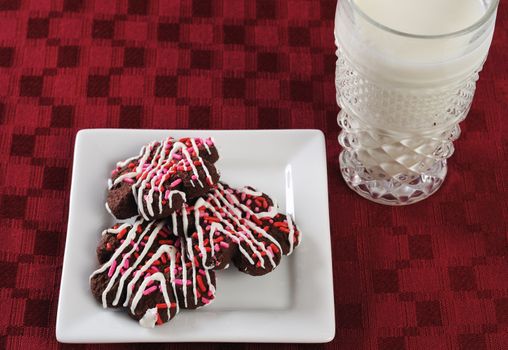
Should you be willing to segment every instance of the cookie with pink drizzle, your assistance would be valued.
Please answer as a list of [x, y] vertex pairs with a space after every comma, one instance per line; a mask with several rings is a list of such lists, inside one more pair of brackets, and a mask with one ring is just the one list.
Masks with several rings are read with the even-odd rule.
[[300, 232], [289, 215], [278, 213], [277, 206], [269, 196], [250, 187], [234, 189], [223, 183], [219, 183], [216, 188], [210, 191], [191, 205], [187, 205], [181, 210], [172, 214], [173, 233], [183, 237], [190, 258], [197, 256], [202, 260], [205, 267], [209, 269], [220, 269], [228, 266], [231, 261], [243, 272], [256, 276], [268, 273], [279, 265], [282, 255], [289, 255], [300, 242], [301, 238]]
[[134, 224], [118, 224], [103, 232], [102, 238], [97, 249], [97, 256], [102, 266], [89, 277], [92, 293], [104, 307], [125, 307], [131, 317], [138, 320], [142, 326], [149, 327], [167, 322], [177, 314], [180, 308], [193, 309], [210, 303], [215, 298], [215, 277], [214, 272], [204, 268], [199, 259], [189, 259], [186, 250], [179, 237], [175, 236], [165, 221], [146, 221], [139, 217]]
[[175, 139], [170, 137], [161, 142], [155, 141], [142, 147], [139, 155], [117, 163], [116, 167], [111, 174], [110, 185], [106, 205], [109, 212], [116, 218], [121, 220], [140, 215], [146, 220], [154, 220], [167, 217], [188, 200], [201, 196], [214, 187], [220, 177], [214, 165], [219, 156], [212, 139], [190, 138]]

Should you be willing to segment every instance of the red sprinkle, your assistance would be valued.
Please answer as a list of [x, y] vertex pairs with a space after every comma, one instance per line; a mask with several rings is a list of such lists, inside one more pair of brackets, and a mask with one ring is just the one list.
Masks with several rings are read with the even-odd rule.
[[220, 219], [215, 217], [207, 216], [205, 216], [204, 219], [206, 221], [220, 222]]
[[262, 225], [262, 223], [254, 214], [252, 217], [251, 215], [251, 220], [255, 223], [260, 226]]
[[108, 242], [106, 245], [106, 250], [111, 251], [112, 250], [112, 246], [111, 243]]
[[117, 235], [117, 239], [120, 240], [122, 239], [127, 232], [127, 229], [124, 229], [120, 231]]
[[279, 250], [276, 245], [272, 243], [270, 246], [273, 252], [275, 253], [279, 253]]
[[201, 275], [198, 275], [197, 274], [196, 279], [198, 283], [198, 285], [201, 291], [204, 292], [206, 291], [206, 287], [202, 279]]
[[162, 244], [160, 245], [164, 244], [173, 245], [174, 242], [171, 240], [159, 240], [159, 244]]

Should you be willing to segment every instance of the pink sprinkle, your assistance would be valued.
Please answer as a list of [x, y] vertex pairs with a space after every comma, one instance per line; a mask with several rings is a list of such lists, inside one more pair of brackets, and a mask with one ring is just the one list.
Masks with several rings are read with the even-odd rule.
[[179, 179], [174, 180], [170, 185], [171, 188], [175, 187], [181, 183], [182, 182], [181, 178], [177, 178]]
[[259, 207], [255, 207], [254, 210], [255, 212], [259, 212], [260, 208], [259, 210]]
[[144, 195], [144, 197], [143, 197], [145, 201], [148, 201], [148, 195]]
[[186, 283], [188, 287], [190, 285], [193, 283], [189, 280], [188, 279]]
[[108, 277], [111, 277], [113, 275], [114, 271], [116, 268], [117, 264], [116, 260], [114, 260], [108, 272]]
[[174, 281], [176, 285], [183, 285], [183, 283], [182, 279], [175, 279]]
[[211, 297], [213, 296], [213, 294], [211, 290], [208, 291], [208, 296]]
[[180, 154], [176, 153], [174, 153], [173, 156], [174, 159], [181, 160], [182, 158], [182, 156]]
[[246, 215], [246, 219], [250, 219], [251, 215], [250, 212], [247, 212]]
[[252, 202], [251, 198], [250, 200], [249, 198], [246, 203], [247, 206], [249, 206]]
[[112, 177], [116, 175], [118, 172], [116, 169], [112, 171], [111, 174]]
[[205, 275], [205, 271], [203, 269], [199, 269], [198, 271], [201, 275]]
[[204, 304], [206, 304], [210, 303], [210, 300], [204, 297], [201, 298], [201, 299]]
[[161, 272], [160, 271], [156, 266], [152, 266], [151, 269], [157, 272]]
[[180, 272], [184, 269], [180, 266], [177, 268], [178, 272]]
[[221, 241], [220, 244], [221, 247], [225, 248], [229, 248], [229, 244], [223, 241]]
[[147, 278], [151, 276], [152, 275], [148, 272], [147, 272], [144, 278], [146, 279]]
[[123, 267], [126, 269], [130, 268], [129, 267], [129, 260], [125, 260]]
[[213, 144], [212, 140], [209, 138], [206, 140], [206, 144], [209, 146], [212, 146]]
[[146, 285], [147, 287], [153, 284], [154, 282], [154, 280], [149, 280], [149, 281]]
[[245, 201], [246, 197], [246, 193], [242, 193], [241, 196], [241, 200], [242, 202]]
[[167, 199], [165, 200], [169, 199], [170, 195], [170, 191], [168, 190], [166, 190], [165, 194], [164, 199]]
[[125, 178], [124, 177], [123, 182], [131, 184], [135, 183], [133, 182], [135, 181], [131, 178]]
[[218, 244], [215, 244], [214, 247], [215, 252], [218, 252], [220, 249]]
[[211, 229], [211, 225], [207, 225], [205, 229], [207, 231], [209, 231]]
[[198, 178], [195, 174], [191, 176], [192, 181], [193, 180], [197, 180]]
[[147, 289], [143, 292], [143, 295], [148, 295], [156, 290], [157, 290], [157, 286], [153, 286]]
[[140, 244], [141, 246], [145, 246], [146, 244], [143, 240]]

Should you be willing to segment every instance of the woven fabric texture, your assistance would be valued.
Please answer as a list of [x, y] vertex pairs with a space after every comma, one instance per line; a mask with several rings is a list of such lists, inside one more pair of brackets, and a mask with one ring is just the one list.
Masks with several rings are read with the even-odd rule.
[[[61, 345], [55, 340], [55, 320], [66, 231], [74, 139], [78, 129], [103, 127], [185, 129], [318, 128], [326, 134], [335, 291], [336, 339], [327, 345], [278, 345], [276, 349], [371, 349], [375, 350], [446, 349], [469, 350], [508, 349], [508, 122], [508, 8], [504, 2], [500, 5], [497, 28], [491, 52], [479, 82], [476, 97], [450, 165], [448, 180], [437, 194], [422, 203], [400, 209], [371, 204], [347, 189], [339, 174], [334, 71], [335, 67], [333, 28], [335, 1], [301, 0], [201, 0], [187, 1], [165, 0], [32, 0], [0, 0], [0, 222], [2, 228], [0, 250], [0, 349], [136, 349], [144, 345]], [[274, 344], [159, 344], [146, 348], [197, 349], [274, 349]]]

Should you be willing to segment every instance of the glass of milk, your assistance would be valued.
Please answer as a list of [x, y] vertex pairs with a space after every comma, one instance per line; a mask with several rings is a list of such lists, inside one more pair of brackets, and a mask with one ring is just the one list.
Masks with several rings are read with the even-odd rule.
[[341, 108], [338, 119], [341, 130], [339, 141], [343, 148], [340, 157], [341, 172], [347, 184], [363, 197], [382, 204], [401, 205], [414, 203], [430, 196], [442, 185], [447, 173], [447, 160], [454, 152], [453, 141], [460, 136], [459, 124], [467, 115], [473, 98], [477, 81], [491, 43], [499, 0], [338, 0], [335, 22], [335, 40], [337, 48], [336, 85], [338, 103]]

